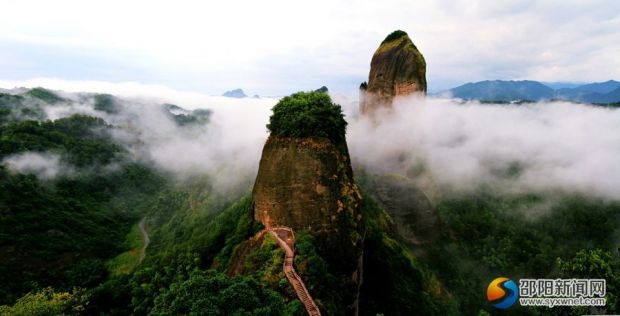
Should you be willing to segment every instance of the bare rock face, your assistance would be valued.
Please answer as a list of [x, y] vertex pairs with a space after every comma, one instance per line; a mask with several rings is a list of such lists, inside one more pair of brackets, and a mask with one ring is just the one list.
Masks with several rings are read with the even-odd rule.
[[271, 135], [265, 144], [253, 192], [254, 210], [255, 219], [268, 227], [287, 226], [296, 231], [306, 230], [316, 237], [324, 249], [335, 249], [338, 254], [346, 258], [349, 251], [354, 259], [361, 242], [362, 217], [359, 207], [361, 195], [354, 181], [346, 143], [335, 144], [326, 138], [302, 138], [286, 137]]
[[363, 114], [371, 112], [375, 109], [382, 106], [391, 106], [394, 97], [408, 95], [417, 92], [426, 93], [427, 87], [425, 74], [426, 70], [426, 63], [423, 56], [419, 51], [405, 32], [401, 31], [395, 31], [386, 38], [375, 52], [372, 58], [368, 84], [360, 86], [361, 93], [365, 95], [360, 98], [360, 109]]
[[253, 193], [255, 219], [268, 227], [287, 226], [298, 232], [306, 229], [313, 237], [317, 252], [329, 263], [332, 272], [338, 279], [339, 288], [334, 290], [339, 292], [343, 302], [347, 306], [345, 314], [357, 314], [358, 304], [358, 293], [361, 282], [363, 247], [364, 223], [360, 209], [361, 195], [357, 186], [354, 182], [346, 142], [334, 143], [326, 138], [300, 138], [276, 136], [272, 134], [265, 144]]
[[354, 179], [345, 134], [347, 125], [341, 107], [333, 102], [327, 93], [320, 91], [299, 92], [283, 98], [272, 108], [273, 114], [267, 127], [271, 133], [264, 147], [252, 194], [254, 218], [268, 228], [282, 226], [291, 227], [296, 234], [305, 231], [310, 234], [317, 253], [329, 265], [329, 272], [337, 278], [339, 300], [347, 309], [346, 314], [356, 314], [359, 288], [361, 284], [363, 241], [365, 226], [361, 208], [362, 197]]
[[444, 226], [439, 217], [432, 201], [415, 181], [408, 177], [397, 174], [375, 176], [371, 179], [367, 185], [368, 194], [384, 209], [387, 211], [394, 220], [395, 227], [399, 233], [410, 245], [415, 246], [432, 243], [438, 240], [441, 234], [444, 230]]

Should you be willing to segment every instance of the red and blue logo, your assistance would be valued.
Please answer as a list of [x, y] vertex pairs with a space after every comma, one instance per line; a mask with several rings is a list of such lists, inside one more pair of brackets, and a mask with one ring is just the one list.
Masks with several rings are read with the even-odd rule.
[[489, 285], [487, 289], [487, 298], [489, 302], [493, 304], [494, 307], [501, 309], [506, 309], [512, 306], [517, 301], [519, 292], [518, 287], [516, 283], [510, 279], [505, 277], [498, 277], [492, 281]]

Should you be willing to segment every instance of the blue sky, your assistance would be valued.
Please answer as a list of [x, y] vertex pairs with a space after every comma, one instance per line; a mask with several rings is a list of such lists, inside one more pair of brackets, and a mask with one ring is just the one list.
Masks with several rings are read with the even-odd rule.
[[250, 94], [281, 95], [326, 85], [333, 91], [354, 95], [359, 83], [366, 80], [373, 52], [384, 37], [396, 28], [407, 31], [426, 58], [429, 89], [435, 91], [468, 82], [489, 79], [531, 79], [545, 81], [601, 81], [620, 78], [620, 0], [572, 1], [512, 1], [395, 1], [271, 1], [66, 1], [0, 0], [4, 15], [0, 22], [0, 80], [16, 82], [36, 78], [50, 78], [75, 81], [133, 82], [162, 85], [181, 90], [213, 94], [240, 87]]

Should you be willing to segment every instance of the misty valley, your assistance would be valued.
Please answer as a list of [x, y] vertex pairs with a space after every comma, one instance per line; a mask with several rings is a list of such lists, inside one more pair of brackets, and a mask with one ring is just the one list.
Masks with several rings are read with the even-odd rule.
[[[620, 113], [617, 104], [548, 98], [519, 102], [498, 92], [488, 99], [474, 97], [471, 88], [459, 99], [427, 94], [426, 61], [405, 31], [396, 31], [388, 35], [373, 55], [368, 81], [360, 85], [359, 101], [332, 93], [325, 87], [281, 97], [246, 97], [242, 90], [230, 90], [225, 97], [203, 97], [189, 101], [47, 89], [43, 87], [1, 89], [0, 95], [0, 315], [570, 315], [620, 313], [620, 258], [618, 252], [620, 218]], [[504, 276], [514, 279], [606, 279], [606, 306], [514, 306], [505, 310], [494, 307], [485, 294], [491, 280]]]

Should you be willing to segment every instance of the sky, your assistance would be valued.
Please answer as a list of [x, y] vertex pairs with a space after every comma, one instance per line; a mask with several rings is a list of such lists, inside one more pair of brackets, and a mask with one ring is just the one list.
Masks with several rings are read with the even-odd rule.
[[490, 79], [530, 79], [551, 82], [587, 82], [620, 79], [620, 0], [483, 1], [469, 0], [404, 1], [396, 0], [374, 1], [349, 0], [285, 1], [272, 0], [254, 1], [141, 1], [69, 1], [0, 0], [3, 13], [0, 22], [0, 82], [31, 82], [42, 79], [69, 82], [101, 82], [155, 85], [178, 90], [217, 95], [235, 88], [242, 88], [250, 95], [277, 96], [327, 85], [332, 92], [355, 95], [360, 82], [367, 80], [371, 57], [380, 42], [394, 29], [407, 31], [426, 59], [429, 91], [439, 91], [468, 82]]

